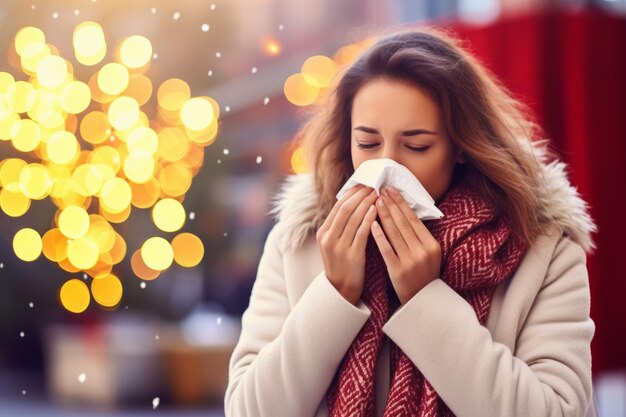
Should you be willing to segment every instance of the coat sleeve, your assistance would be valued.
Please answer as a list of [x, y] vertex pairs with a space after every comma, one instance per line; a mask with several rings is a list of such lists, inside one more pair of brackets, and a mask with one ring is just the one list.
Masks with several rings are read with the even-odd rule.
[[224, 403], [226, 417], [246, 417], [313, 416], [324, 396], [342, 359], [352, 342], [371, 314], [370, 310], [361, 299], [356, 306], [345, 299], [334, 287], [323, 272], [317, 274], [300, 298], [291, 309], [287, 298], [286, 281], [302, 279], [307, 275], [285, 276], [277, 223], [269, 233], [260, 260], [247, 309], [243, 312], [241, 334], [229, 361], [229, 374]]
[[494, 341], [488, 329], [480, 324], [471, 305], [440, 278], [432, 281], [392, 315], [382, 329], [405, 353], [430, 382], [443, 400], [458, 417], [499, 416], [520, 417], [524, 416], [543, 417], [565, 416], [570, 417], [584, 416], [591, 401], [592, 390], [591, 353], [590, 344], [596, 327], [590, 316], [590, 294], [585, 254], [581, 246], [562, 236], [556, 247], [545, 278], [518, 336], [516, 349], [513, 353], [506, 345]]

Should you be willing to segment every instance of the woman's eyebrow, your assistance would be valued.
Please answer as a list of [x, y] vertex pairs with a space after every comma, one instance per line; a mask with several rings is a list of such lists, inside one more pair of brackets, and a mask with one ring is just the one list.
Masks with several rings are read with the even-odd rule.
[[[436, 135], [436, 132], [431, 131], [424, 129], [414, 129], [412, 130], [408, 130], [401, 133], [402, 136], [414, 136], [422, 134], [429, 134]], [[367, 133], [376, 134], [381, 134], [375, 129], [363, 126], [358, 126], [353, 129], [354, 130], [359, 130]]]

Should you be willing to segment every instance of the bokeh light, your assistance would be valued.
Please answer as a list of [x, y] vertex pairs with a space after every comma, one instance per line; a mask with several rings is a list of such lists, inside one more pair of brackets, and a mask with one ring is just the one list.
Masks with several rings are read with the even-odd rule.
[[152, 217], [155, 224], [161, 230], [168, 232], [173, 232], [179, 230], [183, 225], [185, 221], [186, 215], [184, 208], [180, 202], [171, 198], [166, 198], [157, 202], [154, 206], [152, 212]]
[[[189, 85], [183, 79], [171, 78], [154, 87], [147, 73], [153, 57], [153, 46], [148, 38], [137, 35], [129, 36], [116, 43], [115, 53], [110, 54], [104, 29], [97, 22], [85, 21], [75, 27], [72, 35], [73, 55], [67, 59], [49, 42], [41, 29], [31, 26], [21, 28], [14, 37], [14, 62], [27, 77], [22, 79], [7, 72], [0, 72], [0, 140], [7, 141], [14, 151], [25, 155], [0, 160], [0, 209], [9, 216], [18, 218], [27, 213], [34, 201], [48, 198], [57, 207], [50, 228], [41, 235], [33, 229], [24, 226], [13, 238], [13, 250], [19, 259], [30, 262], [36, 260], [42, 252], [46, 259], [71, 274], [81, 274], [92, 279], [90, 286], [80, 279], [69, 279], [59, 288], [59, 303], [68, 311], [79, 313], [87, 309], [92, 298], [103, 308], [116, 307], [123, 297], [122, 281], [114, 270], [131, 254], [129, 261], [134, 275], [143, 280], [155, 279], [175, 261], [181, 266], [192, 267], [200, 263], [205, 253], [201, 240], [191, 233], [181, 232], [172, 240], [161, 237], [150, 237], [138, 248], [128, 248], [124, 238], [115, 228], [130, 218], [133, 207], [151, 210], [155, 228], [167, 233], [178, 232], [185, 226], [186, 212], [182, 202], [203, 162], [205, 147], [213, 144], [218, 133], [220, 106], [213, 98], [206, 96], [193, 97]], [[280, 52], [280, 44], [268, 45], [268, 54]], [[83, 74], [85, 65], [90, 72], [85, 80], [79, 80], [75, 74]], [[155, 112], [150, 115], [143, 110], [144, 105]], [[74, 65], [82, 66], [81, 71], [74, 72]], [[311, 73], [324, 72], [311, 67]]]
[[157, 271], [162, 271], [168, 268], [172, 264], [173, 258], [173, 249], [168, 241], [161, 237], [151, 237], [145, 241], [141, 248], [141, 257], [145, 264], [150, 268]]
[[86, 310], [90, 302], [90, 294], [86, 284], [78, 279], [70, 279], [61, 287], [59, 295], [62, 305], [69, 311], [75, 313], [81, 313]]
[[176, 263], [184, 267], [188, 267], [189, 268], [197, 266], [201, 261], [204, 255], [204, 246], [201, 240], [196, 236], [190, 233], [180, 233], [170, 242], [174, 252], [174, 259]]

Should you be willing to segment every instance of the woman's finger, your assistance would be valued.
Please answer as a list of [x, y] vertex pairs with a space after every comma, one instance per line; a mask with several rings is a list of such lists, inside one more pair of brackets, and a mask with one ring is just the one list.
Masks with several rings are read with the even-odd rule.
[[384, 188], [382, 191], [382, 197], [394, 223], [400, 232], [406, 243], [409, 248], [413, 248], [417, 245], [422, 245], [422, 242], [417, 235], [410, 222], [404, 213], [396, 203], [389, 195], [389, 194]]
[[352, 245], [358, 228], [367, 212], [369, 207], [372, 207], [377, 197], [376, 192], [372, 189], [370, 189], [370, 194], [365, 197], [359, 204], [349, 218], [339, 238], [347, 246]]
[[383, 230], [378, 222], [374, 220], [371, 226], [371, 232], [382, 256], [384, 261], [388, 268], [398, 262], [398, 257], [394, 251], [393, 247], [387, 239]]
[[388, 208], [382, 197], [377, 200], [377, 209], [383, 229], [389, 242], [398, 256], [404, 256], [408, 255], [409, 249], [407, 243], [392, 218]]
[[391, 187], [389, 189], [389, 195], [404, 214], [419, 239], [423, 244], [435, 239], [434, 238], [428, 229], [402, 196], [400, 192]]
[[330, 227], [340, 207], [344, 203], [357, 192], [365, 186], [362, 184], [357, 184], [346, 192], [334, 205], [326, 219], [323, 223], [319, 230], [320, 232], [327, 231]]
[[348, 198], [338, 209], [330, 226], [329, 233], [332, 239], [339, 239], [345, 228], [348, 221], [361, 202], [371, 191], [371, 187], [366, 187], [364, 186]]

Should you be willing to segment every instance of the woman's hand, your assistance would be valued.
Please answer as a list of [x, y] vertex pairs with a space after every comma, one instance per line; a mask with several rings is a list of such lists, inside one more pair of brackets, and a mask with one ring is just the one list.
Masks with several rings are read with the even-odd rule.
[[365, 276], [365, 251], [371, 225], [376, 217], [376, 210], [373, 204], [378, 196], [373, 189], [359, 184], [348, 191], [334, 206], [326, 219], [316, 234], [316, 239], [323, 258], [325, 274], [333, 285], [349, 302], [356, 305], [363, 291]]
[[376, 220], [372, 224], [371, 229], [373, 236], [382, 255], [395, 290], [401, 303], [404, 304], [425, 286], [439, 276], [441, 263], [441, 249], [439, 244], [398, 191], [391, 188], [381, 189], [381, 195], [376, 204], [378, 214], [382, 223], [382, 229]]

